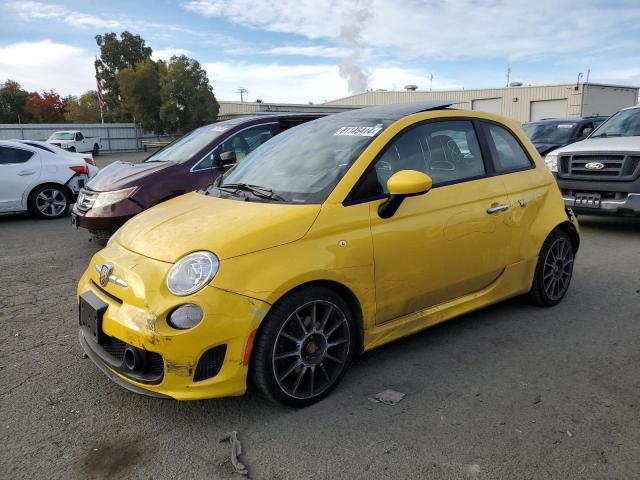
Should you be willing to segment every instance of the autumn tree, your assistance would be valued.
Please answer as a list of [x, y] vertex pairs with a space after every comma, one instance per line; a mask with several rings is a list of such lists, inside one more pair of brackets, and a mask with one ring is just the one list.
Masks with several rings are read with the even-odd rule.
[[121, 94], [123, 110], [130, 114], [135, 122], [141, 125], [144, 130], [160, 133], [163, 129], [160, 117], [161, 96], [160, 91], [160, 68], [164, 73], [166, 69], [163, 63], [159, 64], [148, 60], [139, 63], [134, 67], [128, 67], [120, 71], [116, 76]]
[[86, 92], [79, 97], [70, 96], [65, 98], [64, 102], [65, 106], [65, 119], [70, 122], [75, 123], [98, 123], [101, 119], [97, 91], [90, 90]]
[[118, 72], [127, 68], [135, 69], [136, 64], [146, 61], [151, 60], [152, 49], [147, 46], [144, 39], [125, 30], [119, 37], [113, 32], [94, 37], [100, 49], [100, 57], [94, 62], [100, 77], [104, 83], [104, 93], [108, 116], [115, 121], [131, 121], [131, 113], [122, 107], [120, 87], [117, 78]]
[[42, 95], [37, 92], [32, 92], [27, 100], [25, 109], [31, 116], [36, 123], [59, 123], [64, 122], [64, 103], [59, 94], [49, 90], [49, 92], [42, 92]]
[[166, 65], [166, 73], [164, 73], [165, 66], [161, 66], [160, 85], [162, 103], [160, 109], [160, 117], [167, 132], [172, 133], [184, 133], [216, 119], [219, 109], [219, 105], [214, 95], [205, 71], [197, 61], [182, 55], [172, 57]]
[[23, 123], [29, 120], [29, 115], [26, 109], [26, 104], [29, 97], [29, 93], [21, 88], [20, 84], [13, 80], [7, 80], [0, 88], [0, 123]]

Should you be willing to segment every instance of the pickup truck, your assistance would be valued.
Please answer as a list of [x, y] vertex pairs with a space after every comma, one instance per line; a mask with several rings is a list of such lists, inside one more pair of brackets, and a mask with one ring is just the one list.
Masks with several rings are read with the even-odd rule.
[[48, 138], [46, 142], [72, 152], [91, 152], [94, 157], [99, 155], [100, 145], [100, 137], [86, 137], [79, 131], [67, 130], [65, 131], [59, 131], [55, 132]]
[[640, 216], [640, 104], [620, 111], [613, 115], [585, 139], [553, 151], [544, 158], [548, 166], [555, 175], [566, 205], [579, 214], [631, 216]]

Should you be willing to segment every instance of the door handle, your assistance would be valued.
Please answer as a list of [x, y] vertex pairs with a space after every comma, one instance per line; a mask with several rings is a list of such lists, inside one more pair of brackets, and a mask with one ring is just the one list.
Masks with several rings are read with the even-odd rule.
[[35, 174], [37, 172], [33, 171], [23, 170], [24, 171], [20, 171], [17, 175], [22, 176], [26, 176]]
[[509, 209], [509, 205], [505, 204], [494, 206], [493, 206], [487, 209], [487, 214], [492, 214], [505, 211]]

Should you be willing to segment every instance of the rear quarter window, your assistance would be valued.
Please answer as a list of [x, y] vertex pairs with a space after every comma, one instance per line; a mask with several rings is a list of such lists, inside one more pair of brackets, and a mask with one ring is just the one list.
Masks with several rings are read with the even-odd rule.
[[532, 164], [531, 160], [519, 142], [510, 131], [496, 124], [485, 124], [487, 128], [489, 139], [493, 144], [493, 153], [495, 168], [498, 173], [503, 173], [531, 168]]

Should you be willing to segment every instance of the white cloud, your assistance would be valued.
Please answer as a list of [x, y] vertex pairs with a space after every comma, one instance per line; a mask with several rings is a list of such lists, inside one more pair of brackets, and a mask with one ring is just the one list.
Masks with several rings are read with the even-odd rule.
[[169, 60], [172, 56], [176, 56], [185, 55], [189, 56], [190, 54], [189, 50], [181, 48], [169, 47], [171, 48], [160, 49], [152, 51], [152, 59], [156, 61], [161, 60]]
[[348, 53], [345, 49], [333, 47], [328, 47], [320, 45], [302, 46], [285, 46], [276, 47], [266, 50], [262, 53], [275, 56], [306, 56], [320, 58], [342, 58]]
[[116, 29], [123, 27], [121, 20], [104, 18], [96, 15], [71, 10], [63, 5], [57, 4], [47, 4], [35, 1], [16, 1], [14, 2], [8, 2], [5, 6], [11, 11], [17, 14], [21, 19], [26, 21], [37, 20], [49, 20], [54, 19], [62, 21], [71, 26], [83, 28], [93, 28]]
[[77, 47], [61, 43], [56, 43], [49, 40], [34, 42], [26, 42], [16, 43], [0, 47], [0, 80], [12, 79], [18, 81], [25, 89], [30, 91], [53, 90], [63, 96], [70, 94], [78, 95], [88, 90], [96, 88], [93, 58], [89, 52]]
[[481, 2], [474, 0], [442, 0], [437, 2], [412, 0], [374, 0], [370, 2], [319, 0], [265, 0], [258, 2], [251, 0], [191, 0], [184, 5], [186, 9], [208, 17], [222, 17], [237, 24], [269, 31], [303, 35], [310, 39], [328, 39], [337, 42], [347, 28], [357, 30], [361, 44], [375, 49], [383, 49], [397, 57], [450, 58], [503, 58], [518, 59], [560, 52], [582, 52], [599, 45], [613, 34], [636, 28], [640, 17], [640, 2], [619, 6], [595, 0], [585, 0], [577, 4], [574, 0], [499, 1]]

